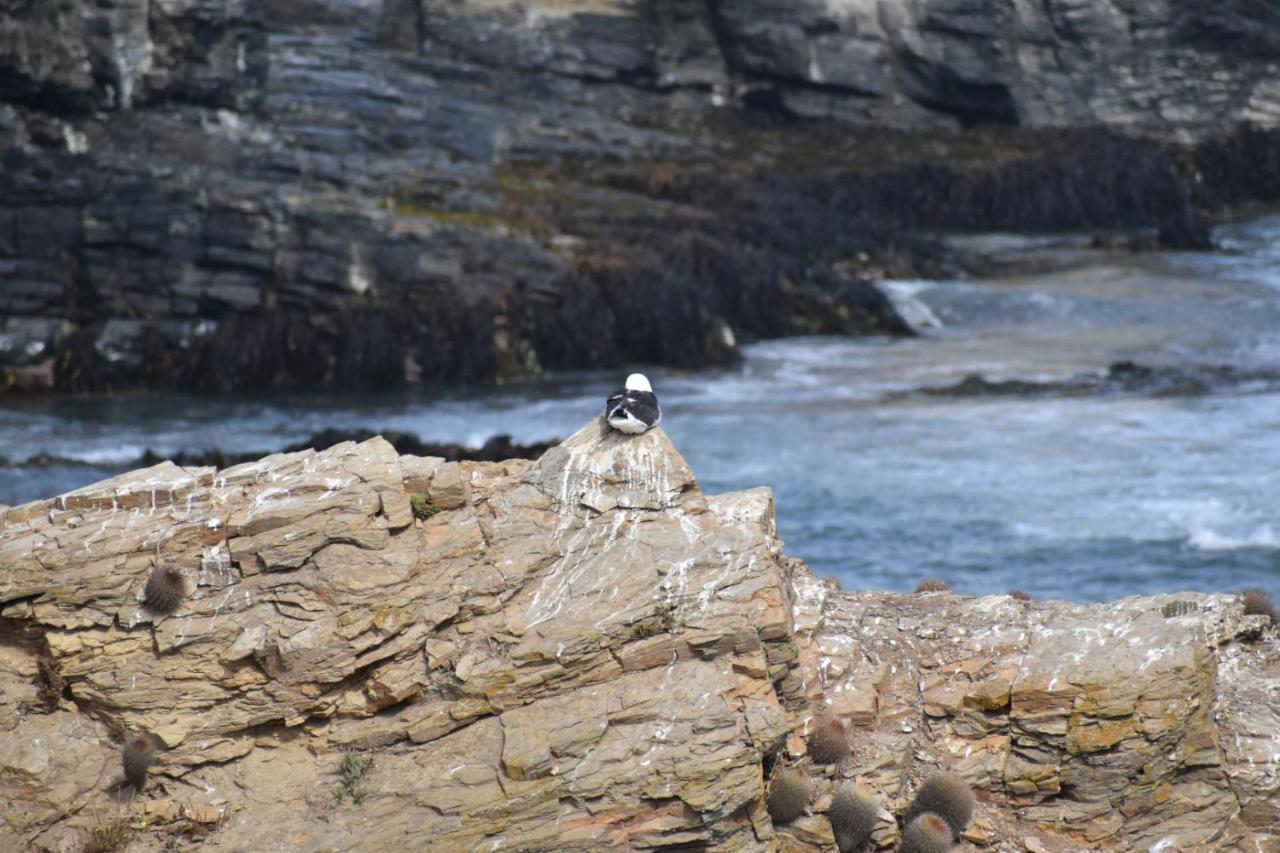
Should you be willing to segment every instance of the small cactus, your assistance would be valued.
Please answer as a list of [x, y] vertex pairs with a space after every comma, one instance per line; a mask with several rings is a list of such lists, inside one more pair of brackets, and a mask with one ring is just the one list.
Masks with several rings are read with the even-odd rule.
[[903, 817], [903, 822], [909, 824], [918, 816], [928, 812], [941, 817], [951, 829], [953, 837], [958, 837], [972, 820], [975, 807], [975, 798], [967, 782], [957, 774], [946, 772], [937, 772], [928, 777], [919, 789]]
[[1033, 596], [1029, 593], [1020, 589], [1009, 590], [1008, 595], [1012, 598], [1019, 601], [1028, 602], [1034, 601]]
[[157, 613], [168, 614], [173, 613], [181, 603], [186, 594], [184, 576], [176, 566], [170, 563], [161, 563], [152, 570], [144, 589], [144, 601], [149, 608]]
[[952, 592], [950, 585], [939, 579], [930, 578], [921, 581], [915, 589], [915, 593], [936, 592]]
[[945, 820], [938, 815], [926, 812], [913, 819], [905, 828], [899, 848], [899, 853], [945, 853], [953, 848], [953, 838], [951, 828]]
[[1271, 597], [1263, 590], [1256, 588], [1249, 588], [1242, 591], [1241, 596], [1245, 615], [1264, 615], [1268, 617], [1273, 625], [1280, 624], [1280, 613]]
[[136, 793], [141, 793], [145, 786], [148, 769], [154, 758], [155, 750], [155, 744], [151, 736], [146, 733], [137, 733], [129, 737], [126, 742], [123, 753], [123, 764], [125, 779], [132, 787]]
[[844, 725], [837, 718], [825, 718], [820, 720], [810, 736], [808, 753], [813, 761], [818, 764], [835, 764], [849, 758], [851, 752]]
[[784, 823], [794, 820], [804, 814], [812, 795], [812, 786], [803, 771], [778, 769], [772, 776], [767, 796], [766, 805], [769, 814], [774, 823]]
[[57, 707], [63, 695], [66, 685], [66, 681], [59, 669], [56, 661], [50, 655], [46, 654], [37, 658], [38, 690], [38, 695], [47, 710], [52, 710]]
[[847, 782], [837, 790], [828, 812], [828, 818], [831, 824], [837, 847], [840, 853], [854, 853], [861, 850], [866, 846], [878, 818], [878, 805], [872, 794]]

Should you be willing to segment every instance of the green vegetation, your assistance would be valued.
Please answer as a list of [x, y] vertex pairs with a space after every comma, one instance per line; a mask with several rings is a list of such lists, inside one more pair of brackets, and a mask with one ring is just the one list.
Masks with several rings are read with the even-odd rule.
[[411, 506], [414, 517], [418, 519], [428, 519], [440, 511], [426, 495], [411, 495], [410, 500]]
[[635, 625], [633, 637], [637, 639], [643, 639], [660, 634], [668, 633], [674, 628], [676, 623], [674, 606], [669, 602], [660, 602], [655, 608], [653, 613], [647, 616]]
[[497, 214], [474, 210], [445, 210], [434, 208], [403, 198], [393, 197], [389, 204], [395, 213], [402, 216], [410, 216], [430, 219], [444, 225], [480, 228], [505, 228], [512, 227], [510, 223]]
[[347, 751], [344, 755], [339, 768], [340, 781], [334, 792], [335, 803], [340, 803], [348, 796], [354, 803], [360, 803], [371, 791], [362, 781], [365, 774], [373, 766], [373, 759], [370, 755], [363, 757], [353, 751]]

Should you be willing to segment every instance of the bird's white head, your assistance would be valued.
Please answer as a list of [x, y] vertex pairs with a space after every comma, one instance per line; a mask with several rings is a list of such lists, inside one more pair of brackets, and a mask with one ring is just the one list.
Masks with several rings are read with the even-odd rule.
[[625, 383], [625, 389], [632, 391], [639, 391], [652, 393], [652, 388], [649, 381], [644, 374], [634, 373], [629, 375]]

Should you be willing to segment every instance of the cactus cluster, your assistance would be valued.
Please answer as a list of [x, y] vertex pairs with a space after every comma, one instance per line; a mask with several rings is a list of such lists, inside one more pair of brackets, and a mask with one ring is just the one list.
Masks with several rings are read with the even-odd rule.
[[808, 753], [815, 764], [836, 764], [850, 757], [851, 752], [843, 722], [835, 718], [828, 717], [820, 720], [810, 735]]
[[172, 563], [161, 563], [154, 567], [146, 583], [144, 590], [144, 601], [149, 608], [157, 613], [170, 614], [177, 610], [186, 594], [186, 585], [185, 578], [181, 571]]
[[785, 823], [804, 815], [812, 795], [812, 786], [804, 771], [779, 769], [772, 774], [766, 801], [767, 810], [774, 823]]
[[920, 815], [906, 825], [899, 848], [899, 853], [945, 853], [953, 848], [953, 836], [951, 828], [943, 818], [935, 814], [926, 812]]
[[975, 798], [967, 782], [957, 774], [946, 772], [937, 772], [928, 777], [919, 789], [903, 816], [903, 823], [909, 825], [919, 816], [928, 813], [938, 816], [949, 826], [953, 837], [958, 837], [972, 820], [975, 807]]
[[143, 732], [130, 735], [126, 741], [123, 753], [123, 766], [125, 779], [135, 792], [139, 793], [144, 789], [149, 765], [153, 762], [155, 755], [155, 742], [150, 734]]
[[864, 849], [876, 824], [879, 810], [875, 797], [868, 791], [861, 789], [849, 782], [839, 788], [833, 798], [828, 814], [838, 850], [842, 853], [853, 853]]

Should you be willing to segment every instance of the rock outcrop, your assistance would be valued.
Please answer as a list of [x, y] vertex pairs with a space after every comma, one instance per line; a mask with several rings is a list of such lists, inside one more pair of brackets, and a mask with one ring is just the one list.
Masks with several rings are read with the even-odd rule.
[[[640, 362], [695, 368], [731, 361], [744, 341], [797, 333], [911, 333], [874, 281], [955, 271], [955, 259], [923, 230], [1149, 228], [1183, 248], [1207, 244], [1203, 213], [1244, 201], [1280, 199], [1280, 138], [1276, 128], [1276, 47], [1266, 3], [1145, 0], [1133, 4], [909, 2], [481, 2], [315, 0], [150, 2], [0, 0], [0, 388], [73, 391], [163, 386], [206, 391], [479, 383], [551, 370]], [[1137, 126], [1156, 138], [1123, 136]]]
[[60, 0], [56, 3], [4, 0], [0, 5], [0, 95], [7, 101], [82, 111], [134, 107], [159, 99], [196, 102], [230, 107], [245, 106], [265, 69], [265, 33], [259, 4], [233, 0]]
[[[198, 843], [205, 849], [626, 849], [821, 850], [834, 844], [825, 814], [837, 783], [853, 777], [898, 814], [918, 781], [940, 766], [964, 775], [980, 797], [968, 843], [1025, 849], [1266, 849], [1280, 840], [1280, 709], [1280, 644], [1262, 616], [1246, 616], [1234, 597], [1192, 594], [1093, 605], [842, 591], [781, 552], [767, 488], [710, 497], [661, 430], [627, 438], [594, 421], [537, 461], [459, 462], [399, 455], [382, 439], [274, 456], [223, 470], [157, 465], [56, 498], [5, 510], [0, 529], [0, 846], [64, 851], [104, 832], [121, 835], [132, 851]], [[768, 771], [788, 763], [805, 767], [818, 791], [807, 816], [774, 828], [763, 805]], [[853, 756], [841, 765], [810, 766], [804, 734], [824, 714], [844, 722]], [[139, 796], [118, 787], [123, 737], [147, 730], [162, 744]], [[150, 612], [139, 597], [156, 560], [182, 569], [189, 593], [171, 616]], [[884, 810], [872, 837], [883, 848], [900, 832]]]
[[1280, 119], [1280, 40], [1271, 6], [1244, 0], [1207, 5], [1189, 0], [1143, 0], [1131, 3], [1093, 3], [1076, 0], [997, 0], [714, 0], [704, 3], [512, 1], [460, 4], [446, 0], [421, 0], [388, 5], [401, 30], [417, 27], [429, 48], [445, 48], [480, 63], [596, 80], [641, 81], [657, 88], [719, 90], [722, 97], [746, 96], [802, 116], [905, 126], [940, 125], [947, 118], [1035, 126], [1118, 124], [1155, 128], [1207, 127], [1246, 120], [1273, 124]]

